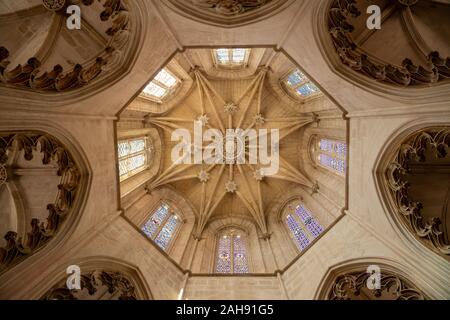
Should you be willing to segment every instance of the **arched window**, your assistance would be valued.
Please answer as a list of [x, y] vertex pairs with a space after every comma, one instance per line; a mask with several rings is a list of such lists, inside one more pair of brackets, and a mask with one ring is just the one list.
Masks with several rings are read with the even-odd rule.
[[161, 102], [168, 96], [177, 88], [181, 81], [171, 72], [166, 67], [160, 71], [150, 83], [144, 88], [143, 93], [144, 96], [148, 97], [157, 102]]
[[241, 232], [233, 229], [229, 229], [221, 233], [217, 239], [217, 243], [216, 264], [215, 269], [216, 273], [226, 273], [234, 274], [249, 273], [247, 250], [246, 240], [244, 234]]
[[290, 204], [286, 206], [284, 214], [284, 221], [290, 233], [290, 234], [300, 251], [308, 247], [311, 242], [318, 236], [323, 232], [323, 228], [318, 221], [314, 218], [312, 214], [303, 204], [299, 202], [295, 202]]
[[150, 143], [146, 137], [140, 137], [124, 140], [120, 140], [118, 143], [119, 173], [121, 181], [126, 179], [142, 171], [147, 168], [148, 164], [149, 153], [151, 152]]
[[214, 61], [215, 59], [216, 66], [223, 67], [244, 67], [247, 65], [250, 54], [250, 49], [239, 48], [227, 49], [221, 48], [223, 49], [217, 49], [213, 51]]
[[142, 227], [141, 229], [145, 234], [149, 238], [153, 240], [160, 248], [166, 251], [168, 249], [169, 245], [173, 239], [176, 232], [180, 227], [182, 222], [179, 216], [175, 213], [171, 211], [169, 205], [163, 202], [156, 210]]
[[319, 165], [331, 171], [340, 175], [344, 176], [346, 172], [346, 164], [347, 144], [344, 142], [331, 139], [323, 138], [315, 138], [312, 148], [313, 156], [314, 161]]
[[296, 69], [290, 73], [283, 81], [283, 83], [288, 90], [290, 92], [294, 95], [299, 97], [306, 98], [316, 95], [320, 93], [320, 89], [305, 76], [299, 69]]

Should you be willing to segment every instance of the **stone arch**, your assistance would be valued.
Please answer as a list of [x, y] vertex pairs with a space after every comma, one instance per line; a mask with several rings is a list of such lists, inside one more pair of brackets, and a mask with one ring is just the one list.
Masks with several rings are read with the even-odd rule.
[[223, 232], [230, 229], [235, 229], [240, 230], [245, 235], [247, 248], [249, 273], [266, 272], [264, 265], [263, 250], [260, 241], [260, 237], [256, 224], [248, 216], [234, 215], [225, 217], [215, 216], [208, 222], [198, 245], [196, 256], [194, 257], [193, 270], [194, 273], [215, 273], [215, 268], [218, 236]]
[[169, 0], [165, 5], [175, 12], [183, 17], [211, 25], [229, 28], [238, 26], [242, 26], [268, 18], [287, 8], [294, 1], [290, 0], [277, 0], [270, 3], [267, 1], [252, 1], [242, 1], [236, 0], [223, 4], [221, 0], [211, 1], [191, 1]]
[[448, 224], [448, 203], [447, 194], [442, 200], [444, 218], [434, 215], [424, 217], [422, 204], [415, 199], [411, 198], [410, 191], [411, 185], [406, 179], [409, 174], [409, 180], [412, 176], [410, 161], [419, 164], [418, 159], [423, 156], [424, 161], [430, 156], [429, 152], [433, 152], [436, 156], [448, 158], [450, 124], [443, 119], [425, 119], [407, 123], [393, 133], [377, 157], [373, 173], [377, 190], [389, 221], [402, 239], [415, 250], [423, 253], [431, 259], [436, 259], [432, 256], [438, 255], [446, 260], [450, 260], [450, 246], [447, 231], [448, 227], [441, 228], [442, 221]]
[[[406, 267], [392, 260], [381, 258], [365, 258], [363, 259], [354, 259], [336, 264], [330, 267], [322, 279], [315, 294], [314, 300], [327, 300], [331, 299], [342, 300], [352, 300], [359, 297], [363, 300], [377, 299], [384, 300], [419, 300], [430, 299], [430, 295], [414, 283], [411, 275]], [[380, 271], [380, 288], [369, 289], [366, 282], [373, 272], [372, 270]], [[385, 292], [390, 289], [391, 292]]]
[[280, 267], [287, 265], [300, 254], [285, 224], [282, 216], [287, 205], [294, 201], [301, 201], [313, 214], [325, 230], [341, 215], [340, 208], [336, 208], [333, 204], [329, 203], [322, 195], [316, 193], [312, 194], [301, 187], [297, 187], [276, 198], [276, 202], [272, 203], [268, 210], [268, 228], [271, 235], [270, 240], [274, 252], [274, 256]]
[[[110, 22], [106, 32], [107, 41], [102, 51], [95, 57], [76, 62], [74, 67], [64, 70], [59, 64], [48, 70], [39, 70], [41, 63], [36, 57], [32, 57], [27, 61], [20, 61], [16, 68], [12, 67], [10, 72], [4, 67], [2, 81], [5, 85], [0, 87], [0, 92], [8, 96], [20, 97], [27, 100], [29, 105], [37, 104], [33, 101], [45, 100], [46, 105], [60, 105], [61, 99], [66, 104], [80, 100], [80, 96], [84, 99], [95, 95], [109, 86], [118, 82], [130, 73], [142, 46], [142, 39], [145, 38], [146, 20], [143, 14], [146, 4], [142, 1], [123, 1], [119, 4], [108, 2], [102, 3], [102, 7], [98, 13], [99, 20]], [[7, 48], [1, 46], [0, 61], [7, 66], [10, 56], [14, 56], [14, 52], [9, 52]], [[16, 85], [15, 77], [19, 75], [27, 78], [26, 84]], [[84, 1], [78, 5], [89, 7], [94, 3], [91, 1]], [[31, 68], [34, 72], [27, 72]]]
[[[163, 253], [169, 255], [172, 259], [178, 263], [180, 263], [184, 255], [195, 225], [197, 214], [187, 199], [186, 199], [174, 189], [169, 187], [162, 187], [151, 191], [151, 194], [145, 194], [139, 198], [124, 211], [124, 216], [128, 221], [130, 223], [140, 230], [141, 226], [146, 222], [153, 212], [157, 209], [161, 202], [165, 202], [175, 209], [177, 213], [183, 221], [183, 223], [172, 241], [169, 251]], [[174, 245], [175, 243], [181, 244], [183, 245]]]
[[[323, 1], [315, 8], [313, 26], [314, 36], [321, 52], [331, 71], [346, 81], [359, 88], [375, 95], [384, 97], [389, 94], [390, 99], [405, 101], [421, 101], [425, 102], [436, 101], [445, 102], [450, 88], [447, 77], [439, 76], [439, 80], [433, 80], [431, 85], [425, 85], [394, 84], [391, 78], [395, 78], [394, 74], [390, 77], [385, 76], [390, 72], [391, 63], [377, 57], [371, 57], [369, 53], [365, 52], [355, 45], [352, 40], [346, 40], [351, 29], [345, 19], [351, 16], [351, 12], [355, 12], [354, 3], [364, 3], [359, 0], [350, 2], [335, 0]], [[392, 68], [392, 73], [404, 74], [414, 74], [421, 77], [413, 70], [420, 67], [407, 62], [402, 65], [400, 64]], [[437, 65], [446, 60], [444, 56], [440, 58], [438, 52], [430, 50], [428, 59]], [[337, 31], [332, 29], [335, 24], [340, 26]], [[334, 15], [329, 14], [334, 7]], [[445, 74], [449, 71], [445, 67]], [[438, 75], [434, 74], [434, 79]]]
[[42, 156], [42, 162], [52, 159], [58, 163], [57, 169], [61, 175], [61, 182], [57, 189], [58, 193], [57, 201], [47, 206], [48, 213], [46, 225], [35, 219], [25, 222], [27, 233], [18, 235], [25, 241], [17, 241], [17, 232], [8, 232], [7, 245], [2, 251], [2, 273], [20, 272], [50, 252], [62, 247], [74, 233], [84, 211], [92, 178], [92, 170], [82, 149], [68, 133], [60, 127], [51, 123], [37, 122], [10, 121], [2, 120], [0, 124], [0, 130], [3, 138], [2, 142], [6, 141], [5, 137], [13, 136], [12, 140], [19, 139], [22, 146], [30, 152], [39, 145]]
[[[57, 275], [53, 275], [51, 279], [59, 279], [56, 284], [52, 281], [46, 281], [47, 285], [38, 291], [37, 294], [42, 300], [63, 300], [84, 299], [88, 300], [98, 298], [98, 288], [101, 284], [105, 286], [110, 290], [116, 289], [116, 295], [111, 292], [103, 292], [109, 299], [144, 300], [149, 300], [153, 299], [153, 295], [147, 281], [139, 269], [139, 268], [122, 260], [111, 257], [101, 256], [93, 256], [74, 261], [61, 266]], [[65, 271], [69, 265], [74, 265], [80, 268], [82, 279], [81, 284], [82, 290], [78, 291], [72, 291], [67, 289], [66, 282], [68, 275]], [[87, 290], [82, 292], [85, 287]]]

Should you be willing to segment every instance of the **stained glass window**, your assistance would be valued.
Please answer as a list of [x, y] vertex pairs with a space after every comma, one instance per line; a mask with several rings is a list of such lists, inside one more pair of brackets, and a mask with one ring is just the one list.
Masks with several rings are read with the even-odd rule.
[[231, 263], [231, 237], [228, 235], [224, 235], [219, 238], [218, 243], [218, 247], [216, 267], [216, 272], [219, 273], [230, 273], [232, 272]]
[[316, 219], [313, 218], [309, 210], [305, 208], [303, 204], [302, 205], [298, 205], [296, 208], [296, 213], [300, 218], [307, 228], [311, 235], [315, 238], [320, 235], [323, 231], [323, 229]]
[[317, 160], [319, 164], [331, 170], [332, 171], [341, 175], [345, 175], [346, 168], [346, 164], [347, 144], [344, 142], [327, 139], [319, 139], [317, 147]]
[[229, 230], [224, 232], [219, 236], [217, 246], [216, 269], [216, 273], [231, 273], [240, 274], [249, 272], [247, 252], [246, 243], [244, 236], [240, 232], [233, 230]]
[[308, 247], [311, 241], [313, 240], [323, 232], [323, 228], [317, 220], [313, 216], [309, 210], [301, 203], [292, 203], [287, 206], [285, 210], [285, 223], [290, 233], [290, 234], [299, 250], [301, 251]]
[[245, 65], [248, 60], [250, 52], [250, 49], [238, 48], [229, 49], [221, 48], [214, 51], [215, 58], [219, 66], [223, 66], [232, 67], [241, 66]]
[[153, 240], [160, 248], [166, 251], [173, 237], [180, 225], [181, 221], [179, 217], [174, 213], [170, 213], [170, 207], [166, 203], [162, 203], [151, 216], [144, 224], [141, 228], [142, 232], [149, 238]]
[[147, 163], [148, 151], [147, 143], [148, 143], [146, 138], [138, 138], [134, 139], [124, 140], [118, 142], [118, 146], [119, 170], [120, 179], [122, 180], [127, 178], [145, 169]]
[[145, 87], [143, 91], [144, 95], [149, 96], [155, 98], [159, 101], [170, 94], [178, 85], [179, 81], [168, 69], [164, 68], [159, 72], [149, 84]]
[[290, 73], [286, 78], [284, 82], [289, 91], [298, 96], [305, 98], [315, 95], [320, 93], [320, 89], [305, 76], [299, 69], [296, 69]]

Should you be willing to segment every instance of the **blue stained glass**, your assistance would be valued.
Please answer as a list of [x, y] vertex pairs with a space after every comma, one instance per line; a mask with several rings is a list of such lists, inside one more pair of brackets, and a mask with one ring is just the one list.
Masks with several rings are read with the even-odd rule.
[[313, 83], [307, 83], [297, 88], [296, 92], [302, 96], [307, 97], [311, 95], [320, 91]]
[[287, 215], [286, 219], [286, 223], [294, 238], [297, 246], [301, 250], [305, 249], [309, 244], [309, 240], [301, 228], [296, 220], [291, 215]]
[[164, 250], [166, 250], [168, 245], [170, 242], [177, 227], [179, 220], [178, 216], [172, 215], [171, 215], [167, 222], [162, 229], [155, 240], [155, 243]]
[[303, 205], [299, 205], [298, 207], [297, 205], [296, 212], [297, 214], [305, 225], [310, 233], [315, 238], [320, 235], [323, 231], [323, 229], [321, 225], [313, 218], [311, 214]]
[[216, 272], [219, 273], [231, 273], [231, 240], [230, 236], [225, 235], [221, 237], [220, 237], [218, 245], [218, 253], [216, 265]]
[[322, 165], [337, 171], [338, 172], [342, 174], [346, 173], [345, 172], [345, 166], [346, 168], [345, 160], [341, 159], [334, 158], [334, 157], [327, 154], [320, 154], [319, 156], [319, 160]]
[[306, 79], [306, 78], [303, 73], [302, 73], [298, 70], [297, 70], [293, 72], [288, 76], [287, 82], [290, 86], [294, 86], [298, 84], [299, 84]]
[[248, 270], [247, 256], [245, 243], [243, 239], [238, 235], [233, 238], [234, 259], [233, 264], [234, 262], [234, 273], [248, 273], [249, 269]]
[[346, 156], [347, 151], [347, 147], [346, 143], [336, 141], [332, 141], [327, 139], [321, 139], [319, 143], [320, 149], [321, 150], [329, 153], [334, 154], [341, 158], [345, 158]]
[[151, 217], [144, 225], [141, 230], [150, 238], [152, 238], [160, 225], [164, 221], [168, 214], [169, 210], [169, 208], [167, 204], [162, 204], [154, 213]]

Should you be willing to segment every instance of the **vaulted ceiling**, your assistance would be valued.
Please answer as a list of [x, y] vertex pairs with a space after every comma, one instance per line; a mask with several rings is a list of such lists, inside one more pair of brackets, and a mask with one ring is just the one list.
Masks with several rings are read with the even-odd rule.
[[[174, 58], [168, 65], [169, 69], [174, 70], [174, 66], [182, 67], [190, 79], [189, 89], [183, 88], [183, 84], [166, 100], [159, 104], [159, 110], [153, 106], [157, 103], [140, 96], [121, 114], [121, 119], [143, 117], [145, 126], [158, 128], [163, 145], [161, 167], [158, 175], [146, 183], [149, 193], [158, 188], [170, 186], [183, 195], [194, 207], [198, 215], [195, 233], [200, 235], [210, 219], [234, 215], [246, 216], [253, 220], [263, 234], [267, 233], [267, 216], [270, 206], [281, 196], [294, 187], [299, 186], [304, 188], [305, 192], [312, 193], [317, 187], [313, 176], [305, 172], [302, 158], [308, 147], [303, 138], [305, 128], [317, 126], [317, 114], [310, 111], [304, 111], [307, 105], [326, 98], [321, 94], [308, 99], [288, 94], [282, 83], [296, 67], [284, 54], [263, 48], [252, 48], [247, 66], [240, 68], [223, 68], [214, 64], [214, 51], [210, 49], [190, 49]], [[180, 144], [179, 140], [172, 141], [173, 132], [177, 129], [186, 129], [190, 132], [192, 145], [186, 148], [194, 151], [194, 121], [200, 121], [203, 132], [209, 129], [216, 129], [225, 137], [227, 129], [255, 130], [257, 134], [262, 130], [279, 129], [279, 170], [274, 174], [266, 174], [269, 165], [249, 164], [250, 149], [247, 144], [245, 155], [245, 163], [238, 165], [234, 158], [230, 162], [209, 164], [204, 160], [202, 164], [175, 164], [172, 154], [173, 147]], [[268, 154], [271, 155], [270, 144], [272, 135], [268, 133]], [[211, 143], [206, 141], [202, 145], [204, 149]], [[340, 112], [337, 108], [330, 104], [336, 113]], [[222, 147], [226, 149], [226, 141]]]

